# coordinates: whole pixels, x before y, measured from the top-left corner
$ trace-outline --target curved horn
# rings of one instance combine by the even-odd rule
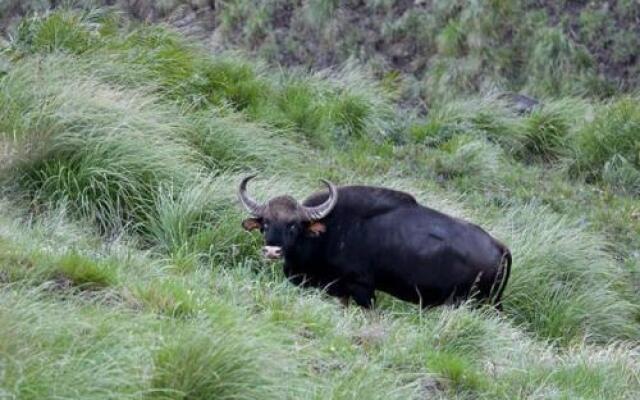
[[[246,177],[242,180],[239,187],[238,194],[239,199],[243,205],[250,213],[256,217],[261,217],[264,212],[265,206],[260,204],[250,197],[247,193],[246,187],[249,180],[253,179],[258,174],[254,174]]]
[[[327,216],[332,210],[336,204],[338,199],[338,193],[336,188],[334,184],[324,179],[320,180],[328,187],[329,191],[329,198],[323,203],[317,206],[313,207],[309,207],[303,206],[304,211],[306,216],[309,220],[318,220],[323,218]]]

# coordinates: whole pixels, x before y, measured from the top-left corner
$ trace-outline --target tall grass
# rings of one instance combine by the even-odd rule
[[[237,229],[240,218],[236,204],[234,189],[240,176],[219,176],[215,179],[196,182],[183,189],[168,186],[160,188],[155,203],[154,210],[147,218],[146,228],[148,240],[159,256],[168,256],[177,268],[188,269],[197,266],[199,261],[230,257],[253,249],[253,240]]]
[[[18,156],[3,168],[5,181],[33,199],[35,204],[70,202],[81,216],[94,218],[99,225],[107,231],[141,223],[145,211],[152,207],[153,195],[160,183],[166,181],[182,182],[195,174],[194,154],[179,133],[185,127],[152,99],[104,85],[89,78],[72,81],[63,72],[72,66],[67,62],[55,58],[39,65],[30,63],[2,79],[2,103],[6,105],[2,132],[3,140],[10,145]],[[38,68],[43,69],[51,80],[44,81],[42,73],[36,72]]]
[[[586,118],[591,106],[586,102],[578,98],[562,98],[564,99],[547,101],[544,105],[535,109],[528,115],[524,117],[519,121],[521,133],[520,148],[516,150],[516,156],[527,161],[543,161],[550,162],[557,161],[569,154],[574,140],[574,133],[586,123]]]
[[[116,21],[108,18],[111,14],[104,14],[98,9],[81,13],[66,11],[58,11],[45,18],[36,16],[23,18],[17,29],[16,35],[14,39],[14,50],[30,52],[46,52],[63,51],[76,54],[83,53],[99,43],[99,37],[108,31]]]
[[[152,393],[151,398],[170,399],[209,399],[213,397],[222,399],[281,398],[287,391],[287,384],[278,383],[279,377],[289,372],[283,358],[268,357],[257,338],[249,336],[246,331],[222,324],[216,321],[215,325],[204,324],[174,332],[169,340],[153,353],[154,372],[151,381]]]
[[[602,171],[607,163],[614,162],[616,158],[623,158],[638,171],[640,167],[640,160],[638,134],[640,127],[640,110],[637,99],[633,97],[623,97],[604,106],[595,116],[592,122],[586,125],[578,134],[576,140],[574,160],[571,166],[573,172],[592,180],[601,178]]]
[[[534,207],[525,207],[504,215],[505,221],[510,221],[513,230],[509,232],[513,254],[516,259],[510,284],[505,294],[506,306],[515,321],[529,325],[531,329],[542,336],[561,341],[574,341],[586,336],[595,341],[608,341],[612,337],[637,338],[640,333],[634,319],[638,312],[638,306],[627,301],[618,291],[620,286],[624,286],[624,275],[622,269],[614,263],[605,252],[601,237],[593,237],[562,218],[554,217]]]
[[[536,90],[555,95],[562,93],[574,94],[584,90],[584,80],[591,78],[593,62],[586,48],[575,43],[558,28],[542,29],[536,33],[533,39],[534,43],[527,72],[530,76]],[[565,79],[569,75],[574,79]]]
[[[105,309],[100,310],[80,309],[78,302],[58,303],[46,301],[41,292],[34,290],[21,290],[11,291],[5,287],[0,294],[2,301],[0,308],[0,347],[2,355],[3,375],[2,394],[8,398],[27,398],[34,399],[54,396],[65,397],[106,398],[113,396],[132,399],[143,387],[140,377],[143,373],[138,362],[147,358],[141,345],[139,336],[121,334],[128,329],[135,329],[135,323],[111,310]]]

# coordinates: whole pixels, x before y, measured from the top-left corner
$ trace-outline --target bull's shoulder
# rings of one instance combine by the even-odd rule
[[[385,188],[369,186],[343,186],[338,188],[338,202],[337,207],[343,210],[347,210],[352,214],[368,217],[385,213],[397,208],[405,206],[413,206],[418,204],[415,198],[411,195],[407,193],[395,190]],[[322,191],[312,194],[302,203],[306,206],[315,206],[321,204],[328,198],[328,191]]]

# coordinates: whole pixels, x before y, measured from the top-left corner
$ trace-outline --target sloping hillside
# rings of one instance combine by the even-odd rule
[[[408,105],[430,104],[460,95],[495,90],[525,91],[537,96],[578,95],[609,97],[621,91],[629,92],[639,87],[640,5],[636,0],[604,1],[535,1],[531,0],[499,1],[383,0],[379,1],[323,0],[305,2],[297,0],[239,1],[171,0],[158,1],[136,0],[86,0],[69,2],[80,6],[109,5],[139,20],[169,22],[184,33],[207,43],[216,50],[240,48],[280,65],[319,68],[332,67],[354,59],[369,66],[392,86],[401,82]],[[45,10],[53,2],[38,0],[21,1],[7,0],[0,10],[0,20],[11,21],[11,16],[20,16],[31,10]]]
[[[279,68],[236,53],[216,52],[161,25],[141,25],[107,9],[63,10],[22,19],[1,51],[0,112],[0,398],[60,398],[265,399],[550,398],[637,399],[640,393],[640,219],[640,107],[637,96],[615,92],[611,98],[550,97],[529,113],[518,113],[506,99],[489,94],[434,102],[426,116],[399,107],[396,88],[354,63],[322,73]],[[372,312],[342,305],[320,292],[296,288],[284,279],[280,266],[259,259],[259,237],[240,231],[242,212],[234,197],[239,178],[254,170],[261,174],[252,189],[260,199],[285,192],[301,197],[318,187],[321,176],[339,183],[378,184],[409,191],[426,205],[478,222],[511,247],[514,258],[512,277],[505,293],[504,313],[483,309],[441,307],[426,312],[383,295]]]

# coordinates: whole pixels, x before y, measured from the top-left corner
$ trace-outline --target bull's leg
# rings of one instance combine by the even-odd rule
[[[341,304],[345,308],[349,306],[350,298],[348,290],[342,283],[335,281],[325,287],[325,290],[328,295],[338,298]]]
[[[297,286],[301,286],[303,287],[308,286],[307,278],[304,273],[298,272],[299,268],[290,262],[285,260],[284,266],[283,267],[283,271],[286,278],[293,284]]]
[[[352,284],[347,285],[351,295],[351,296],[358,305],[369,310],[373,305],[375,299],[373,287],[363,284],[356,283]]]

